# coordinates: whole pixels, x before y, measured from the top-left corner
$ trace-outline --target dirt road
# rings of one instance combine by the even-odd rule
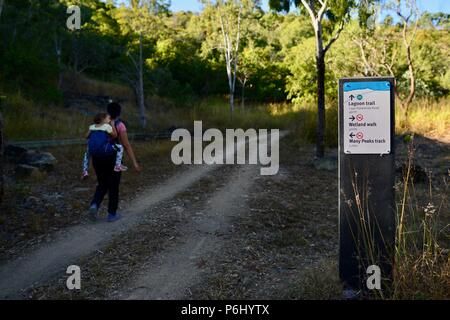
[[[36,250],[0,267],[0,298],[17,298],[23,290],[32,285],[46,280],[75,262],[78,258],[100,249],[114,237],[132,228],[140,222],[142,215],[154,205],[162,201],[169,199],[188,187],[212,170],[215,166],[200,166],[174,177],[155,188],[150,189],[142,193],[139,197],[124,213],[125,218],[119,223],[111,224],[100,221],[94,224],[78,226],[69,229],[51,244],[43,246]]]
[[[132,283],[113,298],[126,299],[181,299],[187,296],[187,289],[200,280],[202,273],[206,271],[200,267],[201,261],[209,254],[222,250],[223,242],[221,236],[229,230],[231,224],[230,217],[246,213],[245,202],[245,197],[253,182],[254,177],[258,175],[258,168],[254,166],[245,166],[239,168],[228,180],[227,184],[213,195],[207,203],[206,207],[186,225],[182,229],[183,236],[180,245],[165,251],[154,257],[142,269]]]
[[[142,192],[124,212],[124,219],[118,223],[110,224],[103,221],[88,225],[81,225],[69,228],[51,243],[40,247],[0,266],[0,298],[5,299],[23,298],[26,291],[31,287],[40,287],[65,273],[67,266],[75,264],[83,258],[95,252],[100,252],[116,238],[124,234],[132,234],[139,225],[144,224],[152,215],[153,208],[157,205],[168,201],[183,192],[188,192],[193,184],[197,183],[217,170],[220,166],[203,165],[193,167],[175,176],[155,187]],[[204,214],[195,216],[183,228],[182,232],[184,236],[180,241],[180,245],[162,252],[151,259],[129,285],[111,296],[119,298],[174,298],[183,296],[183,289],[198,278],[199,270],[195,267],[196,259],[205,253],[220,250],[221,246],[219,233],[225,231],[229,226],[228,217],[239,214],[241,199],[253,182],[252,178],[259,175],[259,166],[242,166],[237,168],[224,187],[219,191],[208,195],[207,205],[203,207]],[[242,149],[243,144],[235,146]],[[153,288],[150,291],[144,288]]]

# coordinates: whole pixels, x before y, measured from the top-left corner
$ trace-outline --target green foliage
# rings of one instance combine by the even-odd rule
[[[75,74],[83,73],[103,81],[124,82],[133,66],[130,56],[135,56],[139,51],[137,31],[143,33],[145,92],[150,96],[156,95],[173,100],[176,105],[187,106],[187,101],[208,96],[222,96],[228,93],[226,73],[220,50],[209,35],[217,26],[203,12],[199,15],[187,12],[169,13],[167,1],[133,1],[134,6],[115,6],[112,1],[89,0],[70,1],[66,0],[18,0],[6,1],[0,21],[0,92],[21,92],[22,96],[40,103],[59,103],[63,100],[60,85],[61,74],[69,71]],[[314,100],[316,95],[316,77],[314,32],[308,15],[300,1],[279,1],[270,1],[271,8],[284,12],[297,6],[296,12],[280,14],[273,11],[265,13],[259,9],[251,11],[243,29],[236,94],[238,100],[244,89],[246,101],[264,101],[268,102],[291,100],[298,103]],[[377,73],[387,75],[387,70],[382,65],[382,48],[386,47],[386,57],[394,58],[393,71],[397,77],[399,92],[406,92],[408,87],[407,66],[399,27],[387,18],[381,23],[368,19],[374,11],[373,1],[331,1],[323,22],[325,42],[331,37],[342,19],[349,19],[348,10],[358,4],[358,15],[348,22],[338,41],[333,44],[326,57],[326,96],[330,101],[336,98],[336,85],[339,77],[370,75],[364,63],[356,40],[363,40],[371,63],[375,66]],[[450,91],[449,45],[450,41],[449,15],[444,13],[432,14],[425,13],[420,19],[419,29],[412,45],[412,52],[416,73],[417,97],[437,98],[448,95]],[[82,30],[71,32],[65,27],[66,7],[69,3],[80,5],[82,14]],[[251,3],[258,9],[259,1]]]
[[[26,43],[19,43],[10,46],[0,54],[0,58],[2,62],[0,65],[0,82],[5,90],[10,91],[20,90],[26,92],[27,96],[32,97],[36,100],[48,103],[51,102],[60,102],[62,97],[60,92],[56,89],[56,80],[58,72],[58,67],[43,57],[46,53],[33,51]]]

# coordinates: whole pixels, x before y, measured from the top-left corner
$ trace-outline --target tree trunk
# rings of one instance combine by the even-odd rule
[[[3,200],[4,191],[4,187],[3,168],[3,164],[4,160],[3,153],[4,148],[3,131],[3,120],[2,115],[0,110],[0,204],[1,204]],[[0,106],[1,104],[1,97],[0,99]]]
[[[138,106],[140,114],[141,125],[144,129],[145,128],[147,124],[146,112],[145,107],[144,93],[143,74],[143,50],[142,31],[139,36],[139,57],[138,74],[139,72],[138,79],[138,85],[137,94]]]
[[[410,9],[410,13],[407,15],[402,14],[401,10],[402,10],[400,1],[398,1],[397,8],[397,14],[401,19],[403,24],[402,33],[403,42],[405,50],[407,60],[409,75],[410,84],[409,87],[409,93],[407,97],[403,100],[401,100],[401,104],[404,112],[404,119],[406,125],[408,121],[408,115],[409,107],[415,95],[416,86],[413,62],[411,54],[411,46],[416,34],[420,17],[417,6],[416,1],[412,1]],[[415,17],[415,21],[413,29],[411,30],[412,34],[408,41],[408,30],[409,22],[412,17]]]
[[[234,89],[230,88],[229,100],[230,108],[230,117],[231,121],[233,119],[234,107]]]
[[[62,86],[62,73],[61,54],[61,49],[62,45],[61,43],[62,41],[57,37],[59,36],[55,35],[55,53],[57,58],[58,72],[58,81],[57,88],[60,90]]]
[[[4,5],[5,0],[0,0],[0,16],[1,16]]]
[[[245,109],[245,91],[246,81],[248,80],[244,79],[242,84],[241,101],[241,110],[244,111]]]
[[[0,204],[2,203],[4,194],[4,187],[3,166],[3,160],[4,162],[3,153],[4,148],[3,137],[3,120],[1,110],[0,111]],[[0,0],[0,17],[2,12],[4,4],[4,0]],[[2,103],[0,96],[0,108]]]
[[[407,61],[410,80],[409,94],[405,101],[404,106],[404,112],[405,122],[409,121],[408,120],[409,105],[410,105],[414,97],[415,93],[415,78],[413,62],[411,56],[411,45],[407,43],[406,32],[405,30],[404,35],[404,39],[406,50]]]
[[[317,100],[318,106],[317,104],[318,110],[317,134],[316,149],[316,155],[319,159],[324,157],[324,151],[325,147],[324,142],[325,118],[325,64],[324,57],[323,53],[317,57]]]
[[[325,52],[323,48],[322,29],[319,23],[316,34],[316,43],[317,47],[316,54],[317,84],[317,107],[318,109],[316,145],[316,158],[323,158],[324,156],[325,145],[324,142],[325,120]]]
[[[230,119],[233,119],[234,105],[234,100],[235,82],[233,82],[233,78],[231,60],[231,54],[229,53],[229,49],[227,49],[226,57],[227,73],[229,89],[229,97],[230,115]]]

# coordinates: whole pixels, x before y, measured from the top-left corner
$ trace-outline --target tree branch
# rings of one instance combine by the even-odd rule
[[[341,33],[344,28],[345,22],[346,21],[342,20],[340,25],[335,35],[333,36],[325,47],[324,49],[324,53],[325,51],[326,53],[331,46],[339,37]]]
[[[320,1],[321,5],[322,5],[318,13],[317,18],[318,21],[321,21],[327,9],[327,0],[323,1]]]
[[[317,27],[318,29],[317,23],[317,19],[314,12],[312,7],[310,5],[306,0],[301,0],[302,3],[305,8],[309,14],[313,24],[313,26],[316,32],[317,32]]]

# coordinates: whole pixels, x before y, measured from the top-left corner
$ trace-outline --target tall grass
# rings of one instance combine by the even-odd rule
[[[149,126],[144,129],[140,127],[138,111],[134,103],[133,93],[127,87],[85,78],[75,78],[70,85],[72,90],[91,95],[105,95],[125,98],[123,117],[131,131],[140,132],[164,130],[174,126],[192,129],[194,120],[202,120],[204,128],[212,127],[221,129],[230,128],[269,128],[289,129],[295,132],[299,143],[314,143],[316,138],[317,118],[317,107],[311,103],[299,104],[283,103],[261,104],[255,103],[246,105],[243,109],[238,103],[231,119],[227,100],[221,97],[212,97],[201,100],[196,99],[186,103],[183,107],[178,107],[166,99],[154,97],[147,99]],[[38,104],[26,99],[18,93],[6,97],[5,105],[3,109],[5,120],[5,129],[6,137],[11,140],[26,140],[76,138],[81,137],[92,120],[91,116],[87,116],[75,108],[68,108]],[[396,128],[396,133],[412,132],[433,138],[438,137],[450,137],[450,98],[438,101],[426,100],[417,100],[411,105],[407,125],[401,121],[401,110],[397,109]],[[325,142],[328,147],[337,147],[338,139],[338,110],[336,102],[330,101],[326,109]],[[93,111],[102,109],[93,105]]]
[[[342,203],[348,204],[347,212],[341,212],[340,218],[343,222],[348,224],[348,232],[351,237],[354,247],[356,259],[355,263],[358,263],[359,277],[359,286],[352,285],[355,289],[359,289],[358,295],[362,298],[368,298],[385,299],[389,294],[391,283],[392,274],[382,274],[382,290],[368,290],[364,281],[367,268],[373,265],[379,266],[382,272],[390,272],[391,267],[393,260],[392,256],[393,236],[380,228],[380,223],[384,222],[379,220],[379,212],[373,210],[373,204],[370,200],[371,188],[368,177],[369,171],[357,172],[352,165],[349,168],[351,175],[351,189],[350,194],[346,194],[342,189],[340,192],[343,197]],[[383,214],[389,215],[389,211]]]
[[[450,299],[450,257],[444,243],[448,240],[449,225],[448,220],[448,181],[444,178],[443,184],[440,188],[440,194],[434,194],[431,177],[429,177],[429,185],[425,194],[419,195],[422,191],[415,186],[412,171],[415,151],[414,140],[408,144],[408,159],[399,199],[397,235],[395,250],[395,258],[393,299]],[[420,198],[426,198],[425,203],[421,203]]]
[[[261,128],[274,129],[272,128],[285,129],[292,128],[296,123],[298,119],[298,113],[290,108],[289,104],[249,104],[245,107],[237,106],[231,118],[228,104],[222,99],[214,98],[216,99],[208,99],[201,101],[198,105],[194,106],[192,115],[195,120],[202,120],[207,127],[213,127],[221,129],[230,128],[240,128],[244,129],[253,128]],[[287,112],[279,113],[274,113],[275,108],[285,108]]]
[[[396,129],[397,133],[412,132],[426,136],[430,138],[443,137],[447,138],[450,137],[450,98],[444,98],[438,101],[429,99],[416,99],[411,105],[408,114],[408,118],[405,122],[403,116],[403,111],[399,108],[396,109]]]
[[[299,120],[296,126],[296,135],[299,143],[313,143],[316,141],[317,131],[317,108],[315,105],[307,104],[294,107],[296,112],[298,113]],[[338,109],[336,104],[329,103],[325,111],[325,130],[324,135],[325,145],[332,148],[337,147],[338,141]]]
[[[142,132],[164,130],[174,126],[192,129],[194,120],[202,120],[204,128],[217,128],[221,129],[232,128],[268,128],[291,129],[299,123],[301,116],[299,111],[291,108],[290,104],[256,104],[248,105],[244,110],[239,107],[235,110],[232,120],[230,117],[229,108],[226,100],[218,97],[196,101],[189,107],[177,107],[162,99],[148,99],[152,104],[147,112],[149,119],[149,126],[144,129],[140,127],[138,113],[136,107],[128,104],[124,105],[123,118],[130,130],[134,132]],[[83,136],[92,120],[92,115],[88,115],[75,108],[39,104],[26,99],[18,93],[6,97],[3,110],[5,121],[5,135],[8,140],[30,140],[79,138]],[[96,95],[106,92],[94,87],[89,93]],[[78,82],[77,86],[86,85],[86,80]],[[92,110],[102,111],[100,107],[92,106]],[[276,112],[283,108],[283,112]],[[100,83],[100,87],[105,87]]]
[[[93,79],[81,74],[65,73],[62,79],[62,90],[67,92],[71,92],[77,94],[81,94],[95,96],[107,96],[119,98],[134,101],[134,93],[131,87],[125,85]]]
[[[448,182],[445,177],[439,188],[434,187],[430,175],[428,186],[416,186],[414,182],[414,155],[415,147],[413,138],[408,144],[408,157],[403,180],[396,188],[397,208],[397,219],[396,239],[394,250],[389,258],[390,261],[394,261],[393,276],[393,284],[386,287],[387,291],[380,291],[376,290],[369,292],[371,298],[389,299],[450,299],[450,257],[448,251],[449,208],[448,203]],[[358,229],[358,235],[354,235],[356,243],[361,243],[364,253],[357,251],[363,271],[369,264],[378,264],[374,236],[377,226],[370,217],[367,191],[367,187],[357,185],[356,179],[353,183],[353,188],[357,211],[355,224]]]
[[[7,94],[2,104],[2,112],[4,116],[5,124],[5,137],[9,140],[26,140],[82,138],[87,130],[92,121],[93,116],[76,108],[68,108],[61,105],[55,105],[38,103],[26,98],[19,92],[15,93]],[[107,96],[124,100],[124,106],[126,117],[131,120],[132,125],[138,122],[137,109],[131,106],[134,104],[134,95],[131,89],[127,86],[91,79],[82,75],[66,74],[63,77],[62,88],[65,92],[77,95],[81,94],[94,97],[103,96]],[[87,102],[85,108],[94,112],[105,111],[91,103]]]
[[[50,139],[81,138],[86,131],[91,120],[91,116],[82,115],[79,111],[55,106],[42,105],[29,101],[19,94],[15,94],[6,97],[2,112],[4,116],[5,131],[4,133],[7,140],[29,140]]]
[[[192,129],[194,121],[202,121],[204,128],[217,128],[221,130],[228,128],[239,128],[246,129],[250,128],[285,129],[291,129],[298,124],[299,118],[299,113],[291,108],[291,104],[247,104],[244,109],[238,104],[231,118],[230,113],[229,106],[226,99],[219,97],[210,97],[200,101],[196,101],[188,107],[168,107],[153,113],[150,121],[153,126],[160,128],[166,128],[174,126]],[[279,109],[284,109],[284,112],[278,113],[273,111]]]

